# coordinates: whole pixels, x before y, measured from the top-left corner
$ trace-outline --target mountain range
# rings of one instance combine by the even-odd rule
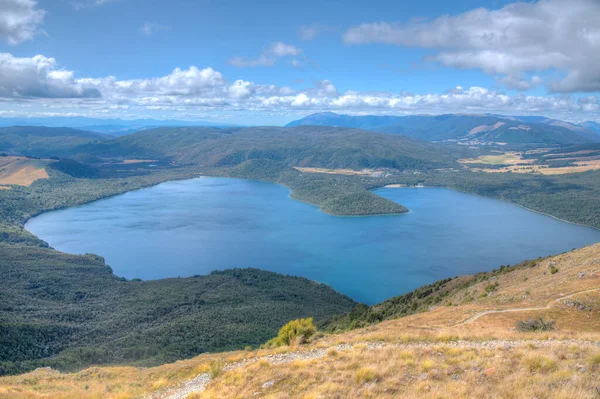
[[[370,115],[360,116],[344,115],[328,112],[309,115],[301,119],[290,122],[287,126],[300,126],[304,125],[319,126],[334,126],[365,129],[388,134],[399,134],[422,140],[440,142],[452,142],[462,144],[502,144],[521,145],[525,144],[542,145],[562,145],[600,142],[600,124],[593,122],[587,122],[581,125],[543,117],[530,116],[520,117],[493,115],[474,115],[452,114],[441,115],[379,116]]]

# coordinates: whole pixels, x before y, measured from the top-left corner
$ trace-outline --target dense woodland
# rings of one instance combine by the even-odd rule
[[[0,374],[21,372],[42,366],[49,366],[63,370],[73,370],[93,364],[116,364],[157,365],[209,351],[223,351],[259,345],[275,335],[279,328],[291,319],[311,316],[318,320],[352,309],[355,303],[327,286],[304,279],[253,269],[237,269],[215,272],[206,276],[145,281],[119,279],[98,255],[68,255],[50,249],[23,245],[0,244],[3,277],[0,281]]]

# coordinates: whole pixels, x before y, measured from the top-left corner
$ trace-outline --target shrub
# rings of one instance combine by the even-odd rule
[[[500,284],[496,281],[495,283],[486,285],[485,290],[488,293],[494,292],[498,287],[499,285]]]
[[[364,367],[357,371],[356,380],[359,383],[367,383],[375,381],[378,377],[377,373],[371,368],[367,367]]]
[[[266,343],[265,347],[277,347],[291,344],[296,341],[301,344],[304,343],[312,336],[316,333],[316,327],[314,326],[312,318],[305,318],[303,319],[297,319],[289,322],[281,328],[277,336]]]
[[[554,330],[555,321],[544,321],[541,317],[538,319],[531,319],[524,321],[517,321],[516,326],[517,330],[523,332],[528,332],[549,331]]]
[[[554,266],[551,266],[550,270],[551,274],[554,274],[558,272],[560,270]]]

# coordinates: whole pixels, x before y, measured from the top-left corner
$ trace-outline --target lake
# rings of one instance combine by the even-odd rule
[[[46,213],[30,220],[25,227],[58,250],[70,253],[95,253],[103,256],[117,275],[129,278],[153,279],[207,274],[216,269],[254,267],[307,278],[325,283],[361,302],[372,304],[443,278],[479,272],[528,259],[559,253],[600,241],[600,231],[559,221],[504,202],[439,188],[385,188],[375,191],[380,195],[409,207],[410,213],[396,216],[336,217],[322,213],[316,207],[290,199],[288,189],[275,184],[237,179],[205,177],[191,180],[170,182],[77,207]]]

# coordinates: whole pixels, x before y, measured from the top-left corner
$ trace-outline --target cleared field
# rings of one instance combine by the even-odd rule
[[[589,171],[600,170],[600,160],[592,160],[590,161],[586,161],[574,162],[575,166],[554,167],[550,167],[546,165],[514,165],[498,169],[473,169],[475,170],[490,173],[504,173],[508,172],[517,173],[533,173],[545,175],[553,175],[564,174],[579,173]]]
[[[28,186],[32,184],[35,180],[48,178],[48,175],[45,169],[48,164],[53,161],[45,160],[31,159],[23,157],[17,157],[10,156],[6,157],[0,157],[0,185],[15,185]]]
[[[132,159],[128,160],[125,160],[121,163],[124,164],[133,164],[144,163],[148,163],[156,162],[158,161],[154,160],[136,159]]]
[[[367,176],[372,175],[375,171],[368,169],[364,169],[359,171],[350,169],[330,169],[324,168],[302,167],[295,167],[295,169],[305,173],[318,173],[333,174],[346,175],[363,176]]]
[[[523,160],[520,154],[511,152],[510,152],[499,155],[487,155],[476,158],[460,159],[459,162],[465,164],[478,164],[501,165],[528,164],[534,161],[532,160]]]

